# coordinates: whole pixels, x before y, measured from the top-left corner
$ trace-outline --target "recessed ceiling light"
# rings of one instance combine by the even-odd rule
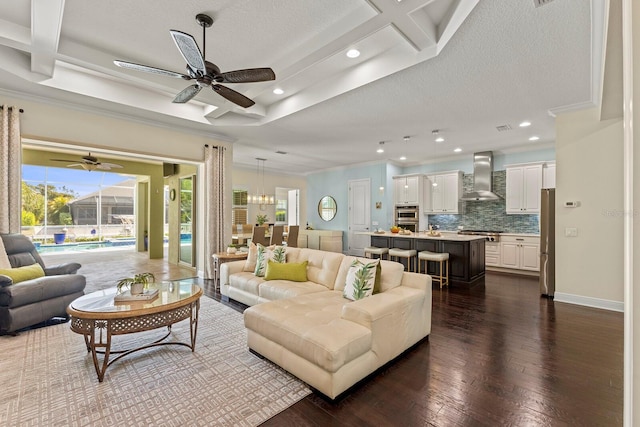
[[[531,122],[527,121],[524,121],[519,124],[519,127],[527,127],[531,125]]]
[[[444,142],[444,138],[443,137],[439,137],[434,140],[437,142]]]
[[[462,149],[460,148],[455,148],[453,151],[457,153],[462,151]]]
[[[384,153],[383,144],[384,146],[384,141],[380,141],[382,142],[379,142],[379,148],[375,151],[378,153]]]
[[[360,57],[360,51],[356,49],[351,49],[346,53],[347,57],[352,58],[357,58],[359,55]]]
[[[410,141],[410,136],[404,136],[403,138],[404,142],[406,142]]]
[[[401,156],[400,159],[401,161],[405,161],[407,159],[406,156]]]
[[[538,136],[533,136],[529,138],[529,141],[536,141],[540,139]]]
[[[274,94],[278,95],[282,95],[284,93],[283,89],[279,88],[275,88],[273,91]]]

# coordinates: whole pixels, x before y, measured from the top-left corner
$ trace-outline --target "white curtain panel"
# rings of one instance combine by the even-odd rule
[[[213,264],[212,255],[225,249],[224,236],[224,216],[225,208],[224,204],[225,172],[225,153],[226,149],[222,147],[205,145],[205,254],[205,263],[204,270],[205,278],[209,279],[213,278]]]
[[[19,109],[15,107],[10,108],[6,106],[0,108],[1,112],[0,133],[0,233],[19,233],[21,230],[21,145],[20,134]]]

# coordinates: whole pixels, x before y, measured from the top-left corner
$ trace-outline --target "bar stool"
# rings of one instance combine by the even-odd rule
[[[415,271],[416,263],[416,256],[417,252],[416,250],[406,249],[393,248],[388,250],[388,255],[389,259],[396,258],[394,259],[400,263],[399,258],[407,258],[407,271],[411,271],[411,260],[414,260],[414,267],[413,271]]]
[[[378,258],[383,259],[384,259],[384,255],[388,254],[389,252],[389,248],[387,248],[370,246],[364,248],[364,254],[366,258],[374,258],[373,255],[378,255]]]
[[[439,282],[441,288],[449,285],[449,253],[438,253],[427,251],[421,251],[418,255],[418,274],[420,271],[422,261],[425,261],[425,273],[427,272],[428,266],[428,262],[430,261],[439,263],[439,276],[432,276],[432,280]],[[444,264],[444,275],[443,272],[443,262]]]

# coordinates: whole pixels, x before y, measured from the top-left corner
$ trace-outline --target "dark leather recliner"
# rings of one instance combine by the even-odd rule
[[[40,323],[55,317],[67,317],[66,308],[73,300],[83,295],[86,284],[86,278],[82,275],[76,274],[81,265],[77,263],[68,263],[46,268],[44,263],[30,239],[22,234],[0,234],[12,268],[27,266],[39,263],[45,273],[44,277],[28,280],[14,284],[11,278],[0,274],[0,334],[12,333],[20,329]]]

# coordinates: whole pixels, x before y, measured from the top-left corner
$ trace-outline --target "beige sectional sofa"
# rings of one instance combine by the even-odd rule
[[[337,253],[301,248],[288,248],[286,255],[287,264],[307,261],[307,282],[293,282],[285,280],[266,280],[245,269],[245,261],[228,262],[221,266],[221,294],[250,306],[244,313],[249,348],[272,361],[332,399],[430,334],[431,328],[431,276],[406,272],[400,263],[381,260],[380,292],[356,301],[344,298],[342,293],[349,268],[356,258]]]

